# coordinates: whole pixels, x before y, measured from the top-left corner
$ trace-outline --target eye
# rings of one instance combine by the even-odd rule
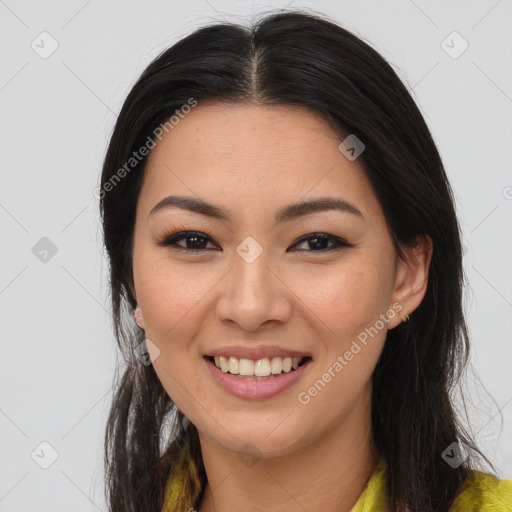
[[[199,252],[205,250],[205,242],[212,239],[203,233],[192,231],[185,231],[173,234],[166,237],[161,241],[156,244],[160,246],[171,246],[177,250],[181,250],[189,252]],[[185,247],[177,242],[182,240],[191,241],[190,244],[185,241]]]
[[[306,236],[302,238],[291,247],[295,247],[301,244],[307,243],[310,248],[313,247],[317,250],[306,250],[306,252],[326,252],[339,249],[342,247],[353,247],[353,245],[338,237],[324,233],[314,233]],[[329,241],[333,242],[332,246],[328,246]],[[303,251],[306,249],[295,249],[299,251]]]
[[[171,246],[174,250],[185,251],[195,253],[201,252],[205,250],[207,245],[212,239],[204,233],[192,231],[182,231],[165,237],[165,238],[156,244],[160,246]],[[327,252],[339,249],[342,247],[353,247],[353,245],[338,237],[324,233],[312,233],[302,238],[293,244],[292,248],[302,244],[308,243],[309,249],[292,249],[292,251],[317,252]],[[179,242],[185,239],[185,246],[179,244]],[[329,246],[329,242],[333,243]]]

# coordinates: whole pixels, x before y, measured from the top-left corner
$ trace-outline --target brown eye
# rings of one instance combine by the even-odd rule
[[[308,243],[309,250],[307,249],[295,249],[299,251],[314,252],[326,252],[338,249],[342,247],[349,247],[353,246],[342,239],[325,233],[315,233],[302,238],[292,247],[305,243]],[[330,247],[328,245],[331,240],[333,243]]]
[[[165,237],[156,245],[168,247],[169,246],[175,250],[191,252],[201,252],[207,250],[207,245],[212,239],[204,233],[192,231],[182,231]],[[322,253],[339,249],[342,247],[353,247],[353,245],[338,237],[324,233],[313,233],[299,239],[292,247],[302,244],[308,244],[306,249],[293,249],[294,251]],[[177,243],[185,240],[185,245]]]
[[[206,246],[209,240],[212,239],[203,233],[191,231],[184,231],[186,232],[181,232],[168,236],[156,245],[163,246],[171,246],[177,250],[182,250],[192,252],[206,250]],[[178,244],[180,240],[185,240],[185,246]]]

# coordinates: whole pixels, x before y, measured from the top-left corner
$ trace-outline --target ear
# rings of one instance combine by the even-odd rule
[[[134,317],[137,324],[140,328],[144,329],[144,320],[140,308],[137,306],[134,312]],[[129,290],[132,296],[135,300],[137,303],[137,297],[133,283],[129,282],[128,285]]]
[[[406,256],[405,261],[397,257],[395,277],[395,282],[390,306],[395,303],[401,303],[402,309],[399,314],[389,321],[388,328],[392,329],[401,323],[407,314],[411,313],[419,306],[425,295],[428,283],[429,269],[433,251],[433,243],[431,239],[428,235],[424,234],[417,237],[416,241],[414,245],[405,249]]]
[[[134,317],[137,324],[140,328],[144,329],[144,320],[142,314],[142,313],[139,307],[137,307],[134,312]]]

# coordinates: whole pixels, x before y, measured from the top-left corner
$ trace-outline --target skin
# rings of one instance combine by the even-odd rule
[[[432,247],[429,237],[419,237],[416,247],[408,249],[407,261],[397,259],[382,210],[357,159],[351,162],[337,148],[342,140],[322,118],[301,107],[200,103],[151,150],[137,207],[133,252],[134,292],[142,316],[136,321],[160,352],[153,352],[153,366],[170,397],[198,429],[208,483],[199,512],[238,510],[257,511],[351,511],[379,459],[371,434],[371,376],[384,345],[387,329],[393,329],[418,307],[426,291]],[[301,380],[280,395],[264,400],[239,399],[225,392],[205,369],[203,354],[217,347],[235,345],[277,345],[311,353],[313,360]],[[298,400],[298,393],[306,391],[345,353],[360,333],[377,322],[379,315],[402,308],[355,356],[306,405]],[[314,213],[276,225],[274,211],[292,203],[324,196],[342,198],[357,207],[364,217],[333,210]],[[168,194],[197,197],[231,211],[232,221],[220,221],[178,208],[167,209],[149,217],[150,210]],[[193,254],[157,245],[166,235],[185,230],[199,231],[206,236],[203,252]],[[322,253],[308,240],[296,244],[299,237],[318,232],[339,237],[354,245]],[[249,265],[235,250],[250,235],[264,251]],[[240,456],[248,442],[257,455],[248,463]],[[186,248],[187,238],[177,243]]]

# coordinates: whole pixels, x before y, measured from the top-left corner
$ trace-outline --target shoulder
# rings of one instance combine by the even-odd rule
[[[512,512],[512,480],[506,479],[500,479],[493,475],[478,471],[473,470],[463,483],[449,512]]]

